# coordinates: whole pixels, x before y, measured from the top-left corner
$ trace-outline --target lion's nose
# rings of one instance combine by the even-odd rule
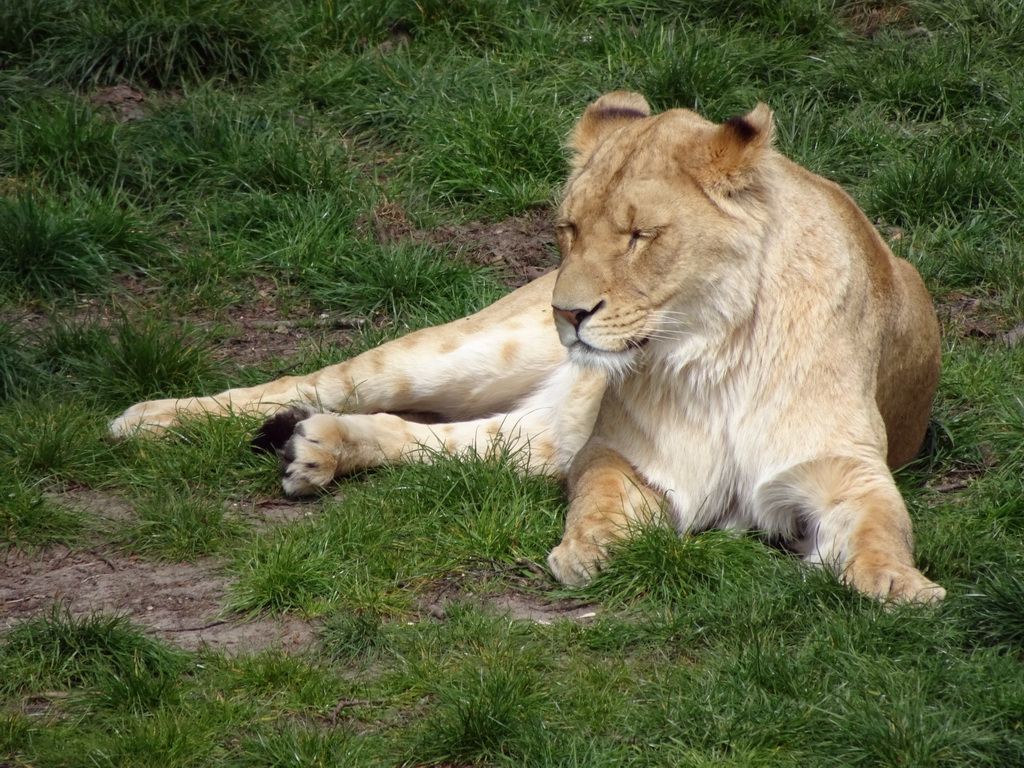
[[[556,306],[553,307],[554,313],[569,322],[574,328],[578,329],[584,320],[597,312],[604,304],[604,300],[600,300],[592,309],[583,309],[573,308],[569,309]]]

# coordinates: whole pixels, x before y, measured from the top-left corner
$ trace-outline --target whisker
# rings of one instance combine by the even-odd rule
[[[661,341],[670,341],[681,340],[692,336],[692,333],[683,329],[663,328],[655,328],[657,329],[646,330],[643,334],[647,339]]]

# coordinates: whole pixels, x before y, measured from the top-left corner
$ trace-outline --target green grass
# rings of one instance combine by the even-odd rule
[[[185,655],[147,637],[123,617],[94,615],[76,618],[67,608],[57,605],[50,613],[21,624],[5,636],[0,662],[5,671],[3,692],[14,693],[41,688],[83,687],[88,697],[100,693],[114,703],[123,694],[122,706],[157,704],[164,696],[148,688],[146,682],[164,684],[167,695],[173,695],[170,680],[178,675],[185,666]]]
[[[0,322],[0,403],[14,398],[36,383],[41,373],[34,357],[27,349],[27,336],[14,321]]]
[[[98,414],[79,398],[66,395],[62,399],[46,397],[31,401],[16,401],[0,412],[0,453],[12,478],[21,481],[29,487],[40,482],[59,486],[67,483],[97,481],[94,472],[104,472],[99,468],[108,461],[110,452],[101,441],[104,432],[102,424],[97,422]]]
[[[408,606],[409,598],[406,582],[424,584],[448,572],[486,572],[529,555],[537,556],[556,533],[560,501],[558,489],[546,480],[521,480],[510,466],[479,460],[464,462],[447,460],[434,467],[420,466],[397,467],[378,473],[371,485],[349,487],[341,501],[324,501],[320,515],[306,524],[278,529],[234,554],[232,569],[237,575],[231,608],[241,611],[294,611],[307,615],[322,615],[336,605],[350,610],[393,613]]]
[[[430,693],[436,698],[431,712],[415,734],[409,752],[411,761],[432,765],[456,763],[486,763],[500,758],[526,760],[535,733],[543,727],[543,718],[551,702],[539,670],[528,654],[507,652],[488,659],[486,665],[471,664],[444,679],[434,681]]]
[[[319,305],[371,316],[422,318],[425,325],[454,320],[480,310],[503,295],[502,286],[486,271],[451,258],[431,247],[398,245],[368,247],[361,242],[323,252],[301,281]]]
[[[193,561],[203,556],[225,551],[240,539],[246,528],[240,520],[230,514],[226,504],[220,498],[203,496],[196,493],[182,493],[167,489],[136,501],[134,507],[139,521],[119,531],[117,537],[125,551],[157,559],[176,561]]]
[[[1024,346],[1008,347],[992,336],[1023,321],[1024,91],[1019,75],[1024,15],[1017,1],[611,0],[166,1],[11,0],[0,4],[0,515],[5,564],[37,559],[57,544],[71,557],[102,544],[109,560],[217,563],[230,580],[223,618],[309,618],[317,638],[306,651],[180,651],[119,615],[79,615],[63,608],[6,624],[0,642],[0,752],[16,765],[131,766],[477,765],[482,766],[1006,766],[1024,763],[1024,479]],[[898,477],[915,523],[918,562],[951,593],[940,607],[886,610],[753,538],[708,534],[681,540],[659,531],[642,531],[585,590],[560,591],[535,567],[559,537],[565,501],[553,483],[516,478],[510,457],[387,469],[350,478],[285,522],[260,522],[258,510],[279,500],[275,459],[248,451],[256,419],[190,420],[168,440],[107,443],[106,422],[137,399],[202,393],[325,365],[406,331],[470,313],[503,293],[506,274],[461,232],[551,205],[566,175],[563,139],[588,101],[611,89],[641,90],[656,109],[685,105],[721,121],[765,100],[776,112],[778,147],[808,168],[843,184],[928,283],[944,325],[943,370],[928,456]],[[545,624],[503,616],[495,594],[547,609],[585,604],[594,618]],[[106,104],[113,87],[134,93],[132,117]],[[362,322],[356,330],[315,329],[321,315]],[[260,324],[278,344],[261,356]]]
[[[147,263],[158,248],[155,236],[142,229],[142,225],[129,213],[118,208],[116,202],[74,200],[73,204],[42,199],[24,191],[0,200],[0,295],[18,297],[19,292],[30,298],[53,299],[81,293],[96,293],[109,285],[112,275],[136,265]]]
[[[55,544],[78,544],[84,525],[80,515],[62,508],[44,495],[39,488],[23,484],[15,478],[5,478],[0,484],[0,499],[4,500],[0,508],[0,544],[6,547],[32,550]]]
[[[5,32],[0,41],[0,49],[16,60],[21,59],[27,68],[76,86],[93,83],[108,84],[124,80],[141,82],[153,87],[172,87],[184,81],[201,81],[213,78],[244,80],[260,76],[272,67],[279,39],[270,34],[271,26],[253,3],[238,2],[227,4],[209,0],[145,3],[134,0],[109,0],[99,3],[86,3],[75,0],[30,0],[24,3],[6,4],[0,13]]]
[[[183,322],[163,321],[148,316],[133,320],[123,314],[111,323],[81,317],[71,321],[56,317],[40,351],[41,357],[56,375],[65,377],[84,393],[106,403],[130,402],[172,395],[183,390],[208,388],[217,378],[217,372],[208,350]]]

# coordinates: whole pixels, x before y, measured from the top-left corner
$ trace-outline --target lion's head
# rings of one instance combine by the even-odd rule
[[[574,165],[556,221],[562,263],[553,296],[555,320],[562,341],[577,360],[616,371],[628,370],[638,350],[648,345],[671,344],[721,324],[722,316],[750,310],[757,276],[756,259],[764,228],[762,201],[771,160],[772,112],[761,103],[748,114],[718,126],[688,110],[671,110],[652,117],[643,96],[619,91],[602,97],[588,107],[570,138]]]

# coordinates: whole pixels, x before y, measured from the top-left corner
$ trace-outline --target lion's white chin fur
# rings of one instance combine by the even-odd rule
[[[639,363],[640,349],[630,349],[619,352],[611,352],[598,349],[581,342],[577,342],[571,345],[568,350],[570,359],[574,365],[603,371],[608,375],[611,382],[621,381],[630,373],[636,370]]]

